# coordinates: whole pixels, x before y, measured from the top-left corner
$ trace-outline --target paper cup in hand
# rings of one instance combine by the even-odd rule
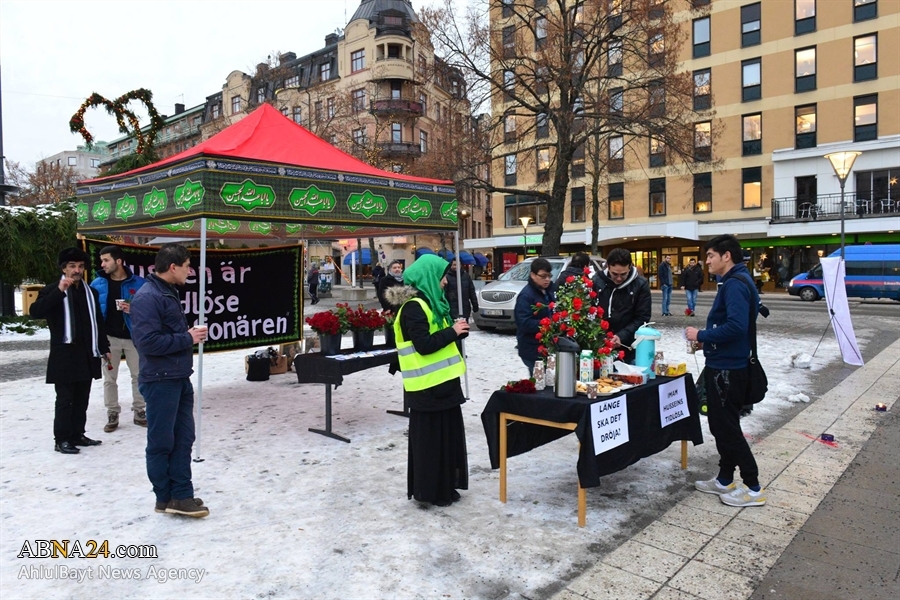
[[[119,299],[118,299],[114,302],[116,302],[116,306],[117,310],[122,311],[127,303],[127,301]]]

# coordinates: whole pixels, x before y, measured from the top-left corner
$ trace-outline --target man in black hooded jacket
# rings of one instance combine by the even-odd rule
[[[649,283],[639,275],[632,262],[630,253],[624,248],[615,248],[606,258],[608,267],[595,276],[593,283],[598,294],[597,303],[604,311],[603,319],[609,322],[609,329],[614,335],[612,340],[616,347],[623,346],[625,351],[625,362],[632,363],[636,354],[630,347],[634,341],[636,332],[641,326],[650,321],[652,307]]]

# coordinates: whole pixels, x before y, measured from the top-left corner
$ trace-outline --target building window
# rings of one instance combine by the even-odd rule
[[[659,178],[657,179],[650,179],[649,184],[649,216],[664,216],[666,213],[666,183],[665,178]]]
[[[857,142],[877,139],[877,95],[873,95],[854,97],[854,141]]]
[[[660,118],[665,116],[666,108],[665,88],[663,83],[659,81],[654,81],[649,83],[649,116],[652,118]]]
[[[666,162],[666,148],[663,141],[655,137],[651,137],[649,141],[649,161],[650,167],[658,167],[665,166]]]
[[[575,187],[571,189],[571,204],[570,220],[572,223],[583,222],[585,221],[585,188],[583,187]]]
[[[877,78],[877,34],[868,35],[854,38],[854,81],[858,82]]]
[[[286,106],[283,106],[280,110],[281,113],[284,117],[288,117],[290,108]]]
[[[302,109],[298,106],[293,107],[293,112],[292,117],[294,122],[298,124],[302,124]]]
[[[649,66],[653,67],[662,66],[664,63],[665,44],[664,35],[662,32],[656,32],[651,34],[648,40],[648,60]]]
[[[323,105],[322,101],[316,101],[314,105],[315,113],[315,118],[317,123],[321,123],[324,119]]]
[[[756,3],[741,7],[741,33],[742,47],[757,45],[761,43],[761,3]]]
[[[614,40],[609,43],[607,54],[607,60],[608,64],[607,73],[611,77],[622,76],[622,71],[623,43],[621,40]]]
[[[402,125],[394,121],[391,125],[391,142],[397,144],[402,143]]]
[[[509,186],[517,184],[517,162],[515,154],[511,154],[504,157],[504,185]]]
[[[575,98],[573,104],[573,108],[574,120],[578,121],[583,119],[585,110],[584,105],[584,101],[583,97],[579,96]]]
[[[264,87],[260,87],[257,91],[257,104],[261,104],[265,102],[266,98],[266,88]]]
[[[330,62],[319,64],[319,81],[326,81],[330,79],[331,66]]]
[[[549,137],[549,122],[547,113],[539,113],[536,117],[536,137],[540,139]]]
[[[707,213],[712,211],[712,173],[699,173],[693,175],[693,213]]]
[[[511,112],[504,115],[504,143],[516,142],[516,115]]]
[[[396,100],[401,99],[402,95],[402,81],[392,80],[390,83],[390,95],[391,99]]]
[[[536,156],[537,172],[536,179],[537,183],[544,183],[549,181],[550,159],[550,152],[549,148],[544,148],[536,150]]]
[[[363,147],[367,145],[367,137],[366,128],[363,127],[352,130],[352,140],[356,146]]]
[[[422,154],[427,153],[428,149],[428,136],[427,132],[420,130],[420,150]]]
[[[709,109],[711,106],[711,73],[710,69],[704,69],[693,72],[694,79],[693,106],[695,111]]]
[[[693,58],[705,57],[710,55],[710,17],[704,17],[693,21]]]
[[[854,0],[854,21],[861,21],[876,18],[877,16],[877,0]]]
[[[762,153],[761,135],[761,123],[762,117],[760,113],[746,115],[742,117],[742,156],[754,155],[758,155]]]
[[[212,119],[216,119],[219,118],[220,114],[220,105],[215,103],[212,107]]]
[[[540,49],[545,46],[547,38],[547,18],[540,16],[535,21],[535,49]]]
[[[795,93],[816,90],[816,47],[800,49],[795,51]]]
[[[331,97],[327,99],[327,113],[329,119],[333,119],[336,113],[335,102],[335,98]]]
[[[351,91],[351,104],[353,112],[358,113],[366,110],[366,98],[365,89],[359,89]]]
[[[365,68],[365,49],[361,49],[351,53],[351,74],[362,70]]]
[[[620,116],[622,115],[624,104],[624,93],[623,88],[620,87],[614,88],[609,91],[609,110],[611,115]]]
[[[694,129],[694,160],[700,162],[711,161],[711,122],[707,121],[695,124]]]
[[[90,164],[92,168],[99,168],[100,164],[100,159],[96,158],[91,158],[90,160]]]
[[[614,136],[609,138],[608,149],[609,149],[608,160],[608,170],[612,173],[621,173],[624,169],[624,138],[621,136]]]
[[[571,174],[572,178],[577,178],[584,177],[586,172],[585,169],[585,145],[581,143],[574,151],[570,165],[571,167]]]
[[[761,58],[756,58],[750,60],[742,61],[742,101],[751,101],[761,99]]]
[[[535,71],[535,82],[534,80],[535,93],[540,96],[547,94],[549,89],[547,85],[548,75],[548,70],[546,66],[540,64]]]
[[[512,16],[513,10],[512,3],[513,5],[513,0],[501,0],[502,7],[501,16],[505,18]]]
[[[284,84],[286,88],[292,88],[299,87],[299,75],[293,75],[285,80],[285,84]]]
[[[535,0],[534,3],[535,8],[544,7],[547,5],[547,0]]]
[[[506,95],[505,100],[510,100],[515,90],[515,75],[514,71],[510,70],[503,70],[503,87],[505,95]]]
[[[428,103],[428,99],[426,94],[420,92],[419,98],[419,102],[422,108],[422,115],[427,116],[428,112],[427,109]]]
[[[804,105],[795,108],[795,148],[799,149],[816,147],[817,143],[816,136],[816,105]]]
[[[761,167],[751,167],[742,169],[742,188],[743,200],[742,207],[746,209],[761,208]]]
[[[547,203],[540,201],[533,197],[522,195],[508,195],[504,196],[505,218],[505,223],[507,228],[521,228],[520,218],[526,216],[531,218],[531,224],[536,225],[543,224]]]
[[[608,9],[609,31],[614,31],[620,27],[622,23],[622,0],[609,0],[608,5]]]
[[[502,36],[503,56],[507,58],[511,58],[515,56],[516,45],[515,36],[515,26],[507,26],[502,29]]]
[[[67,162],[68,166],[77,166],[78,162],[78,161],[77,157],[73,156],[69,156],[68,158],[67,156]]]
[[[816,31],[816,0],[795,0],[795,35],[799,35]]]
[[[608,217],[610,220],[619,219],[624,219],[625,215],[624,206],[624,183],[611,183],[608,187]]]
[[[231,104],[232,114],[237,114],[241,112],[241,96],[233,96],[231,100]]]

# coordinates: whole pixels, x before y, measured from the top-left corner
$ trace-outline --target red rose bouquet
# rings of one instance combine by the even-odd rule
[[[535,381],[533,377],[528,379],[523,379],[519,381],[510,381],[500,389],[508,393],[517,393],[528,394],[536,392]]]
[[[545,356],[556,350],[559,337],[569,337],[575,340],[583,350],[591,350],[595,357],[595,366],[599,369],[599,359],[611,356],[621,358],[624,353],[615,351],[611,339],[614,335],[609,329],[609,322],[603,319],[604,313],[603,308],[595,305],[597,294],[593,289],[589,268],[585,268],[584,274],[579,277],[570,275],[557,291],[556,302],[550,303],[551,316],[541,320],[540,330],[535,336],[539,343],[538,352]],[[539,304],[534,306],[535,312],[545,306]]]
[[[357,309],[348,313],[348,318],[351,330],[356,331],[372,331],[380,329],[384,327],[386,323],[385,317],[376,309],[365,309],[360,304]]]
[[[338,304],[336,309],[329,311],[320,312],[306,318],[305,321],[315,331],[320,334],[332,335],[343,334],[350,330],[350,324],[349,315],[351,312],[348,304]]]

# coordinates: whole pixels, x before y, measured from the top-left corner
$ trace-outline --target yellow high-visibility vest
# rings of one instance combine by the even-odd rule
[[[401,331],[400,317],[406,302],[398,311],[393,325],[400,368],[402,373],[404,390],[409,391],[420,391],[461,376],[465,373],[466,367],[456,343],[451,343],[436,352],[426,355],[422,355],[416,352],[412,342],[404,339]],[[429,325],[429,333],[433,334],[441,329],[433,320],[433,313],[425,301],[420,298],[413,298],[407,302],[415,301],[420,304],[428,319]]]

